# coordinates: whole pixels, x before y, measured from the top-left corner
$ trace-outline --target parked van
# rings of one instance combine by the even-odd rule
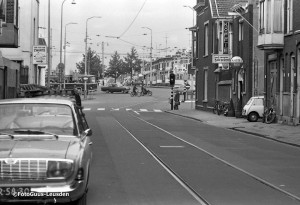
[[[247,118],[248,121],[252,122],[256,122],[258,119],[263,117],[264,109],[264,96],[254,96],[256,97],[251,97],[247,103],[243,108],[242,112],[242,116]]]

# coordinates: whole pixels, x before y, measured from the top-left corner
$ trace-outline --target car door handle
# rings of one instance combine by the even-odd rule
[[[90,142],[89,145],[92,145],[94,143]]]

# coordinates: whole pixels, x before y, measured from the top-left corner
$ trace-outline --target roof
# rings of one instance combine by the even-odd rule
[[[71,106],[74,104],[74,99],[66,97],[51,95],[46,95],[46,96],[31,98],[16,98],[0,100],[0,105],[3,104],[25,104],[29,103],[46,104],[61,104]]]
[[[213,18],[228,17],[228,12],[232,10],[230,9],[237,4],[243,5],[247,4],[249,0],[208,0],[210,1],[212,17]]]

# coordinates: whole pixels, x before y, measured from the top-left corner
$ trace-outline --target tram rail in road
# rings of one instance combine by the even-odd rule
[[[300,198],[296,195],[285,190],[272,183],[245,170],[209,152],[204,149],[185,140],[166,130],[143,119],[139,116],[137,116],[130,114],[133,117],[141,121],[142,122],[147,124],[156,129],[161,131],[185,144],[186,145],[163,145],[159,148],[181,148],[190,147],[194,148],[228,166],[249,177],[266,187],[262,189],[270,188],[278,192],[279,192],[295,201],[300,202]],[[163,167],[177,182],[181,185],[202,205],[209,205],[210,203],[208,198],[202,195],[202,193],[193,188],[193,186],[178,173],[173,167],[168,164],[167,160],[162,159],[156,151],[151,149],[149,146],[145,146],[144,142],[127,129],[125,125],[123,125],[120,121],[116,120],[119,125],[135,140]]]

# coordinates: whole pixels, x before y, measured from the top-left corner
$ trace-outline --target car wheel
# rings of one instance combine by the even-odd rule
[[[248,118],[247,118],[249,122],[257,122],[258,118],[258,114],[254,112],[251,112],[248,116]]]
[[[106,89],[106,93],[109,93],[108,89],[107,91]]]

